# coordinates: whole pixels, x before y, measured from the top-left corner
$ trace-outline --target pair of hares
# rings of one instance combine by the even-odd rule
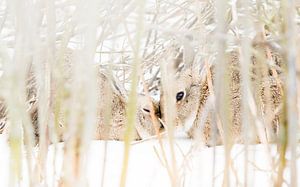
[[[201,141],[208,145],[217,145],[223,142],[224,132],[224,128],[228,128],[227,132],[232,142],[239,143],[245,142],[242,125],[242,100],[240,52],[237,50],[226,53],[226,59],[228,67],[226,70],[226,76],[222,79],[227,79],[229,83],[229,88],[226,92],[228,100],[227,103],[227,127],[222,126],[220,119],[215,101],[214,87],[213,83],[215,79],[215,70],[218,63],[214,62],[211,64],[202,62],[197,64],[193,56],[184,57],[185,53],[192,56],[191,47],[187,47],[173,59],[174,63],[172,64],[176,75],[174,79],[173,90],[171,97],[176,100],[176,126],[182,126],[190,137]],[[257,52],[252,55],[250,69],[250,85],[254,98],[254,103],[255,107],[252,114],[246,114],[250,117],[248,122],[249,126],[247,128],[252,139],[247,141],[254,143],[258,143],[262,141],[259,136],[257,123],[263,126],[263,130],[267,137],[267,141],[273,141],[278,131],[280,110],[283,95],[281,81],[279,78],[280,70],[273,68],[282,66],[282,60],[278,54],[273,50],[269,50],[268,46],[261,46],[253,44],[253,49]],[[165,119],[165,113],[164,90],[162,86],[161,95],[161,102],[160,102],[162,118]],[[273,67],[266,63],[267,60],[275,62]]]
[[[177,57],[172,65],[176,71],[176,76],[173,84],[174,86],[172,94],[167,96],[176,101],[176,124],[170,124],[177,126],[181,123],[192,138],[199,137],[208,145],[221,144],[222,130],[216,111],[213,95],[214,65],[210,66],[206,65],[199,69],[199,64],[195,63],[194,56],[187,58],[183,56],[192,54],[187,51],[192,49],[190,47],[182,52]],[[127,101],[126,96],[120,92],[120,89],[111,77],[99,72],[97,77],[100,90],[98,102],[98,118],[96,132],[94,138],[99,139],[104,139],[123,140],[126,127],[126,105]],[[257,119],[261,116],[260,120],[270,124],[271,133],[276,133],[279,122],[279,117],[278,108],[281,102],[282,92],[280,82],[276,81],[278,74],[277,70],[267,67],[268,74],[266,76],[261,68],[265,62],[261,62],[255,54],[252,58],[252,66],[251,85],[254,91],[257,103]],[[243,142],[241,122],[241,79],[239,57],[239,52],[231,52],[227,54],[229,64],[228,75],[230,86],[228,93],[229,97],[229,108],[228,113],[230,121],[229,133],[235,142]],[[163,122],[166,116],[164,97],[165,91],[163,86],[161,86],[161,95],[159,104],[145,95],[138,95],[138,102],[134,135],[135,140],[143,139],[156,134],[158,130],[155,124],[161,116]],[[37,107],[31,110],[31,115],[36,135],[38,136],[38,112]],[[2,103],[0,107],[2,113],[6,110]],[[268,106],[273,112],[266,115]],[[154,115],[149,115],[152,110]],[[277,64],[281,60],[275,60]],[[6,116],[1,114],[4,120]],[[268,115],[272,117],[263,118]],[[266,90],[270,90],[268,95]],[[278,57],[274,54],[273,57]],[[108,115],[107,119],[104,117]]]

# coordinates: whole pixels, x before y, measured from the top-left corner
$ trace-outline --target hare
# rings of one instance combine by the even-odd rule
[[[214,99],[213,93],[214,67],[207,64],[200,69],[199,69],[193,61],[187,61],[181,56],[185,55],[181,51],[180,58],[175,59],[175,68],[178,74],[175,79],[173,98],[176,99],[177,119],[176,117],[177,125],[182,125],[191,138],[200,138],[207,146],[222,144],[222,127],[218,121],[218,117],[215,112],[213,99]],[[263,116],[266,112],[266,108],[269,101],[271,112],[271,131],[275,134],[278,128],[280,111],[279,110],[280,104],[282,100],[282,92],[280,80],[278,82],[278,73],[276,70],[269,68],[268,75],[263,75],[259,61],[257,56],[253,55],[252,58],[252,66],[253,75],[251,75],[251,84],[253,88],[257,102],[257,108],[261,110],[257,112]],[[240,55],[237,51],[227,52],[228,62],[228,78],[230,82],[229,95],[229,105],[230,109],[228,114],[230,121],[229,133],[235,143],[243,143],[241,119],[241,76],[239,68]],[[282,63],[279,55],[273,52],[272,56],[276,61],[277,64]],[[162,108],[162,119],[164,119],[164,112],[163,107],[165,104],[163,99],[161,99],[160,104]],[[179,66],[178,60],[185,64],[183,68]],[[268,99],[265,94],[267,89],[270,91]],[[164,91],[162,87],[161,98],[163,98]],[[254,141],[259,142],[257,136]],[[201,69],[201,77],[200,77],[200,71]],[[265,118],[264,122],[268,120]],[[254,48],[258,48],[256,45]]]
[[[108,79],[103,73],[97,78],[99,79],[100,93],[101,96],[99,100],[99,116],[96,133],[96,139],[102,139],[123,140],[126,127],[126,97],[117,91],[119,88],[114,84],[109,84],[110,81]],[[158,124],[158,119],[160,115],[159,105],[145,95],[139,94],[137,100],[138,100],[136,118],[136,123],[134,133],[134,139],[137,140],[143,139],[156,134],[155,124]],[[155,119],[151,119],[150,111],[153,105]],[[108,114],[110,121],[107,125],[105,122],[105,114]],[[113,93],[111,97],[108,97],[109,93]],[[110,109],[107,109],[106,106],[110,106]],[[159,130],[159,126],[157,130]]]
[[[127,96],[126,92],[122,87],[118,85],[118,80],[111,75],[108,75],[106,70],[102,68],[98,65],[94,66],[97,68],[97,73],[96,77],[98,89],[97,98],[97,120],[96,129],[94,135],[94,139],[109,140],[123,140],[126,127],[126,115]],[[158,124],[158,120],[160,113],[158,103],[154,101],[151,97],[147,97],[141,94],[138,94],[137,99],[137,105],[136,122],[134,130],[134,140],[138,140],[143,139],[156,134],[160,127],[156,129],[155,124]],[[68,59],[71,59],[71,62],[67,62],[68,64],[72,62],[72,54],[68,54],[71,55]],[[153,111],[154,115],[151,119],[151,112],[153,106]],[[72,64],[67,66],[72,68]],[[69,77],[68,75],[65,77]]]
[[[103,71],[99,71],[96,77],[97,79],[97,84],[99,88],[98,98],[96,130],[92,138],[95,139],[123,140],[126,127],[126,107],[127,103],[126,94],[120,92],[120,88],[113,79],[106,75]],[[134,131],[134,140],[139,140],[156,134],[160,127],[156,128],[154,125],[159,120],[160,112],[158,103],[153,101],[151,98],[141,94],[139,94],[137,99],[138,101],[136,117],[136,123]],[[35,75],[32,69],[28,75],[27,86],[27,102],[29,106],[28,112],[32,120],[36,143],[38,142],[39,136],[39,126],[38,99],[38,89],[36,83]],[[56,129],[60,142],[65,140],[64,132],[68,130],[68,126],[66,118],[65,111],[68,111],[69,103],[68,103],[70,99],[67,93],[64,97],[65,101],[60,105],[58,116],[59,129]],[[73,51],[69,50],[66,55],[68,56],[63,60],[65,64],[61,67],[67,67],[64,84],[69,84],[73,81],[70,78],[72,65]],[[0,103],[1,124],[6,124],[6,119],[7,121],[5,103],[4,101]],[[60,99],[56,90],[54,88],[51,93],[53,101],[50,101],[53,103],[52,107],[58,107],[55,105],[56,100]],[[50,116],[53,116],[57,108],[52,108]],[[153,107],[154,113],[154,119],[150,114]],[[94,68],[101,69],[98,65]],[[64,88],[68,88],[68,86],[64,86]],[[2,130],[4,125],[1,125]]]

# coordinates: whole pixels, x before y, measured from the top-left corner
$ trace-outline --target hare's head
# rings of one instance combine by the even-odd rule
[[[192,116],[196,114],[198,103],[198,99],[200,95],[199,91],[199,78],[198,73],[199,75],[198,69],[193,62],[194,60],[194,54],[190,51],[188,53],[186,48],[178,54],[176,58],[172,60],[174,62],[167,62],[172,64],[167,68],[167,72],[169,69],[175,76],[171,79],[172,83],[168,83],[162,84],[161,89],[160,105],[162,110],[162,119],[164,120],[167,112],[165,111],[167,104],[166,97],[172,99],[176,106],[176,117],[177,125],[182,124],[184,125],[188,119]],[[172,87],[168,93],[166,93],[166,87],[165,89],[166,84]],[[189,50],[192,50],[190,47]]]
[[[138,117],[137,121],[136,128],[141,139],[147,138],[147,137],[155,135],[155,134],[163,129],[163,126],[160,124],[159,119],[161,117],[161,113],[159,103],[152,98],[152,97],[141,94],[139,95],[138,96],[138,109],[137,113]]]
[[[197,110],[199,101],[200,94],[200,90],[198,81],[196,80],[191,70],[186,70],[183,72],[181,72],[181,74],[175,81],[179,84],[175,87],[173,96],[171,97],[175,98],[177,114],[177,120],[181,123],[185,124],[187,120],[191,117],[196,115]]]
[[[197,110],[199,102],[200,92],[200,87],[198,81],[193,77],[195,76],[190,69],[182,71],[179,76],[175,78],[174,88],[173,89],[171,93],[171,97],[175,100],[176,110],[176,120],[178,124],[176,125],[184,125],[187,121],[187,120],[196,115]],[[164,121],[165,115],[164,109],[166,105],[164,97],[164,92],[162,87],[161,93],[161,97],[160,104],[162,111],[162,118]]]

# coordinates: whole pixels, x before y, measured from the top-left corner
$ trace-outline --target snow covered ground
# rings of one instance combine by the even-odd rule
[[[175,147],[178,175],[182,182],[182,186],[192,187],[207,186],[221,186],[223,181],[224,167],[224,147],[222,146],[211,148],[196,146],[193,141],[184,137],[178,137],[176,141]],[[157,140],[152,140],[132,145],[131,149],[127,185],[129,187],[171,186],[167,171],[160,160],[162,153],[159,144]],[[248,157],[249,161],[248,168],[248,181],[249,186],[273,186],[275,181],[272,177],[272,169],[270,166],[270,157],[274,158],[276,147],[271,145],[271,155],[266,154],[265,146],[261,145],[253,145],[248,147]],[[123,155],[123,143],[115,141],[107,141],[107,152],[105,164],[104,186],[112,187],[119,186]],[[92,141],[86,160],[86,176],[88,185],[93,187],[100,186],[103,179],[102,171],[103,167],[105,141]],[[232,150],[231,155],[233,159],[232,166],[233,169],[230,170],[231,186],[244,186],[244,166],[245,150],[243,145],[235,145]],[[49,186],[56,186],[58,177],[62,164],[62,150],[63,144],[58,144],[56,155],[56,176],[53,175],[53,160],[54,156],[53,147],[49,147],[48,164],[47,169],[48,171],[47,182]],[[5,137],[1,134],[0,143],[0,176],[1,186],[8,186],[9,172],[9,150],[6,143]],[[28,177],[24,168],[22,186],[28,186]],[[170,159],[170,153],[167,139],[163,142],[167,155],[169,161]],[[285,174],[285,179],[289,181],[288,176],[289,170]],[[300,163],[298,159],[297,165],[300,169]],[[300,178],[299,171],[298,178]],[[215,157],[213,156],[215,151]]]

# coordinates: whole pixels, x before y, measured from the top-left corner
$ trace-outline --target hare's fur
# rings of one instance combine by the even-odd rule
[[[216,114],[216,110],[212,107],[212,103],[207,103],[209,97],[213,91],[213,87],[208,86],[214,81],[214,65],[207,69],[204,78],[200,79],[199,72],[193,72],[193,66],[188,66],[187,68],[183,68],[176,79],[175,91],[174,94],[184,91],[185,93],[185,97],[176,103],[177,111],[177,125],[183,125],[190,137],[194,138],[198,137],[208,145],[221,144],[220,128],[217,128],[218,118]],[[271,74],[271,68],[269,67],[267,76],[262,75],[262,71],[258,65],[259,62],[253,54],[252,61],[252,67],[253,75],[251,75],[251,84],[256,98],[258,111],[261,116],[264,116],[266,109],[266,105],[269,104],[272,111],[271,120],[272,129],[273,133],[276,133],[278,128],[280,112],[278,109],[282,100],[282,94],[281,83],[277,75],[274,75],[274,70]],[[229,81],[229,108],[230,130],[229,132],[234,142],[243,143],[241,119],[241,81],[239,57],[239,53],[235,51],[227,53],[228,59],[228,70],[227,70]],[[265,89],[270,89],[270,99],[267,99],[265,95]],[[282,63],[277,54],[273,56],[278,64]],[[159,105],[164,105],[163,99]],[[192,124],[187,123],[192,119]],[[254,141],[259,142],[258,137]],[[266,118],[261,121],[265,122]],[[255,126],[252,122],[251,126]],[[163,112],[161,117],[164,117]]]
[[[126,127],[126,106],[127,102],[126,97],[119,92],[117,87],[111,79],[100,71],[97,75],[97,84],[99,93],[97,93],[98,97],[97,116],[97,121],[96,130],[94,135],[94,139],[123,140]],[[138,102],[136,118],[136,125],[134,129],[134,139],[137,140],[151,136],[156,133],[153,123],[153,120],[157,120],[156,115],[153,117],[156,119],[152,119],[149,112],[152,104],[155,114],[159,113],[159,105],[144,95],[139,94],[137,98]],[[30,70],[27,83],[27,102],[29,106],[28,114],[31,118],[34,129],[34,133],[37,141],[39,137],[38,107],[38,102],[36,98],[38,98],[38,91],[33,70]],[[60,139],[65,140],[64,134],[68,129],[65,112],[69,110],[69,103],[68,94],[62,96],[66,101],[63,100],[60,106],[58,117],[59,129],[56,129]],[[62,67],[67,67],[67,72],[63,75],[65,80],[63,84],[70,84],[71,80],[70,81],[71,70],[68,69],[72,66],[72,53],[68,53],[63,61],[64,65]],[[0,118],[1,122],[0,131],[4,130],[4,124],[7,124],[7,112],[4,99],[1,99],[0,106]],[[60,99],[56,90],[52,88],[52,99],[53,107],[50,115],[54,116],[57,109],[55,104],[57,99]],[[69,87],[70,86],[63,85],[64,89]],[[56,81],[54,84],[58,84]],[[100,69],[99,66],[96,67]],[[53,87],[58,87],[58,85]]]
[[[123,140],[126,128],[126,100],[119,94],[111,88],[107,79],[104,75],[100,75],[99,78],[100,93],[101,97],[99,99],[99,115],[97,128],[96,133],[96,139],[104,139]],[[150,114],[150,109],[153,104],[154,113],[159,112],[158,104],[154,102],[150,101],[148,97],[140,94],[137,98],[138,102],[136,118],[136,123],[134,135],[135,140],[146,138],[155,134],[154,122],[152,120]],[[109,122],[107,125],[105,122],[105,117],[108,113]],[[110,106],[111,110],[109,112],[106,106]],[[109,96],[111,92],[112,96],[110,98]],[[148,111],[144,111],[145,108]],[[158,119],[153,119],[154,120]]]

